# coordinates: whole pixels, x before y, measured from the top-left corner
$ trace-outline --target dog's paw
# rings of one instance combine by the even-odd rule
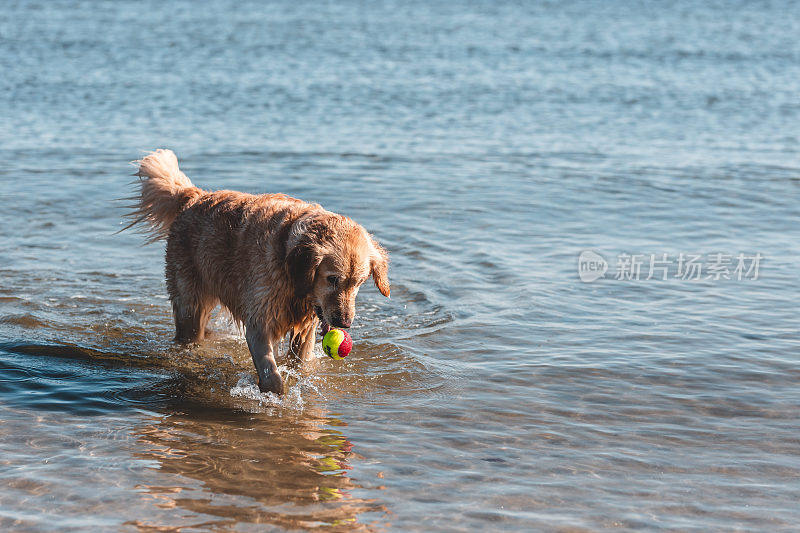
[[[258,385],[261,392],[271,392],[280,395],[284,394],[284,386],[283,381],[278,373],[277,372],[271,373],[267,376],[260,376]]]

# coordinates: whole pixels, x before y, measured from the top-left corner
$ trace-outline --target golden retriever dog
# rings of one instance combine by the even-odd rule
[[[245,330],[247,343],[257,372],[260,391],[281,394],[284,387],[275,359],[281,341],[290,333],[289,355],[297,361],[307,361],[312,358],[317,326],[321,323],[323,333],[331,327],[349,328],[355,316],[355,299],[360,286],[371,276],[384,297],[390,294],[387,253],[364,228],[347,217],[327,211],[317,204],[308,203],[282,194],[255,195],[232,191],[207,192],[195,186],[178,167],[178,160],[172,151],[161,148],[136,161],[141,190],[129,215],[133,220],[127,228],[143,222],[149,226],[151,242],[166,238],[166,282],[173,310],[177,343],[201,342],[211,313],[218,304],[224,306]]]

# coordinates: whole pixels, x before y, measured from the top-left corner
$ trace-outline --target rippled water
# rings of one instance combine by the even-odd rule
[[[798,331],[800,231],[800,50],[797,6],[792,2],[526,3],[171,3],[151,2],[10,2],[0,6],[0,526],[7,530],[170,529],[493,530],[558,529],[791,530],[800,522],[800,337]],[[136,233],[115,234],[124,208],[112,200],[131,194],[129,161],[158,146],[175,149],[187,174],[202,187],[286,192],[351,216],[377,235],[392,254],[392,300],[362,290],[352,355],[341,363],[320,358],[316,374],[291,374],[288,394],[281,399],[258,394],[245,342],[222,314],[213,320],[215,338],[186,350],[175,347],[163,275],[163,244],[146,246]],[[758,279],[732,280],[616,280],[615,261],[620,254],[763,254]],[[611,263],[605,278],[588,284],[578,278],[578,254],[596,250]]]

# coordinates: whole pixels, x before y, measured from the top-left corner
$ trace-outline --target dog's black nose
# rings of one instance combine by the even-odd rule
[[[351,327],[352,323],[352,319],[346,319],[342,318],[341,314],[337,313],[332,316],[332,326],[338,328],[347,328]]]

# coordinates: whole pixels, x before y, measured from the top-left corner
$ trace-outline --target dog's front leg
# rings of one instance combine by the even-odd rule
[[[273,338],[268,328],[262,326],[248,325],[246,328],[246,337],[248,345],[258,376],[259,389],[263,392],[272,392],[278,394],[282,394],[284,389],[283,382],[277,369],[274,346],[278,339]]]
[[[308,363],[314,359],[314,349],[316,338],[316,329],[319,323],[316,317],[301,330],[293,332],[288,355],[289,359],[295,363]]]

